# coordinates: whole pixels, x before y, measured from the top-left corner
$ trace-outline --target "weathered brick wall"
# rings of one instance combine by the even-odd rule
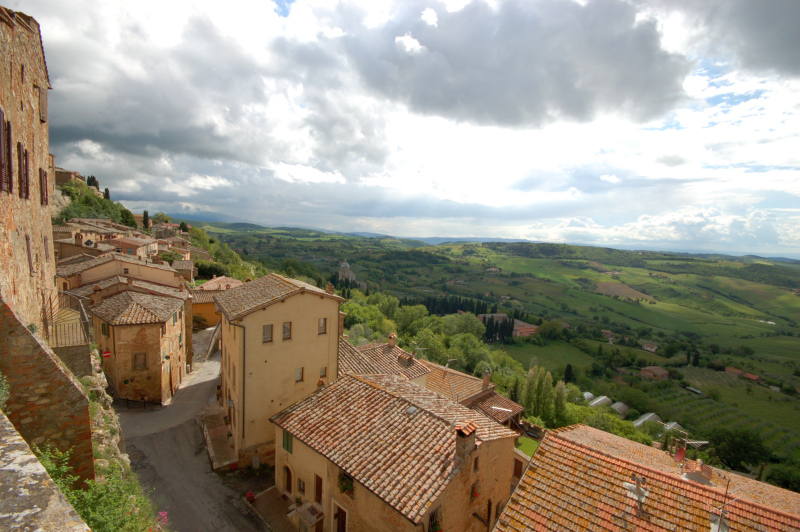
[[[77,476],[83,479],[94,479],[94,469],[89,406],[89,401],[81,385],[46,344],[30,332],[11,308],[4,301],[0,305],[0,370],[7,378],[10,388],[10,397],[6,409],[9,419],[27,442],[32,445],[41,445],[49,441],[62,451],[72,449],[71,463]]]
[[[0,108],[11,127],[11,174],[13,181],[13,191],[0,191],[0,268],[0,293],[5,301],[13,307],[24,324],[43,325],[43,313],[49,306],[54,287],[55,263],[49,207],[42,204],[39,176],[39,168],[48,171],[48,197],[54,196],[55,170],[49,152],[49,120],[41,121],[39,88],[49,89],[49,83],[38,23],[30,17],[0,8],[0,73]],[[29,197],[20,198],[18,142],[28,153]],[[31,259],[29,264],[27,249],[30,244]]]
[[[59,347],[52,349],[55,353],[70,370],[74,376],[79,377],[87,376],[92,374],[92,365],[90,349],[88,345],[81,346]]]

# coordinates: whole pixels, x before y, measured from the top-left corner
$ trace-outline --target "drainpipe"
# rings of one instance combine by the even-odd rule
[[[245,413],[245,404],[246,390],[245,386],[246,380],[246,328],[239,324],[231,322],[231,325],[241,328],[242,332],[242,388],[241,411],[242,435],[242,447],[244,447],[245,431],[245,422],[246,418]]]

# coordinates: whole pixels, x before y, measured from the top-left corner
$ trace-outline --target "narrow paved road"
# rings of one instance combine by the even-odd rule
[[[220,364],[218,351],[209,360],[196,362],[194,372],[175,396],[171,405],[150,411],[119,407],[118,412],[131,464],[146,491],[151,491],[150,496],[159,511],[167,511],[169,528],[177,532],[240,532],[265,530],[263,523],[240,499],[246,490],[236,476],[225,477],[212,472],[199,418],[204,409],[215,400]]]

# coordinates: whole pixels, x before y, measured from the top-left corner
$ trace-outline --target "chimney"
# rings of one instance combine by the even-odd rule
[[[490,376],[490,372],[486,371],[483,375],[483,381],[482,386],[485,391],[489,386],[491,382]]]
[[[100,304],[101,300],[102,300],[100,292],[102,291],[101,287],[99,285],[95,285],[93,288],[93,293],[91,297],[92,305],[96,307],[96,306]]]
[[[80,233],[76,233],[75,236],[75,244],[81,246],[83,245],[83,235]]]
[[[456,427],[456,459],[465,463],[470,453],[475,449],[475,440],[477,425],[474,421],[470,421],[470,422]]]
[[[98,248],[98,242],[95,242],[94,244],[94,248]]]
[[[212,279],[216,279],[217,276],[214,274],[212,277]]]
[[[338,323],[339,336],[343,336],[344,326],[344,319],[347,314],[343,312],[340,311],[339,314],[339,325]]]
[[[397,335],[394,333],[390,333],[388,337],[388,346],[391,347],[395,347],[396,345],[396,341]]]
[[[328,282],[325,287],[325,289],[326,293],[330,294],[334,294],[335,293],[335,289],[333,285],[329,282]]]
[[[179,288],[180,292],[184,292],[185,290],[185,286],[183,282],[181,282]]]

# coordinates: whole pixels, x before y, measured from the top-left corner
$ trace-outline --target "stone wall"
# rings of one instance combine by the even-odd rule
[[[92,366],[90,350],[88,345],[81,346],[59,347],[53,349],[54,352],[76,377],[84,377],[92,374]]]
[[[89,401],[81,385],[64,364],[42,340],[30,332],[15,313],[6,303],[2,302],[0,306],[0,370],[7,378],[10,389],[10,398],[6,407],[8,417],[23,438],[31,445],[41,445],[49,441],[62,451],[72,450],[71,463],[76,475],[83,479],[94,479],[94,471],[89,406]]]
[[[0,530],[39,531],[88,532],[89,528],[81,519],[45,470],[24,440],[2,412],[0,412]]]
[[[50,307],[50,299],[55,294],[53,281],[55,269],[52,229],[49,207],[43,204],[39,175],[40,169],[48,172],[47,199],[54,195],[55,172],[52,158],[49,153],[49,123],[46,106],[49,83],[38,23],[26,15],[0,8],[0,82],[0,107],[4,116],[3,134],[7,133],[6,121],[11,130],[11,164],[12,191],[0,189],[0,295],[14,310],[25,325],[33,324],[41,328],[45,311]],[[28,158],[28,197],[20,197],[18,143],[22,146],[23,160],[26,151]]]

